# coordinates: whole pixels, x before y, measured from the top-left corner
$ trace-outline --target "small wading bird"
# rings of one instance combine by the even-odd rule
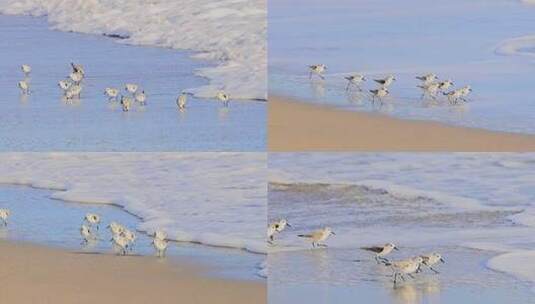
[[[66,94],[67,90],[71,87],[72,84],[73,83],[67,80],[61,80],[58,82],[58,86],[62,89],[64,94]]]
[[[447,98],[450,104],[457,104],[463,93],[464,92],[460,89],[458,89],[448,92],[444,92],[443,95],[447,96]]]
[[[112,237],[111,241],[118,254],[122,255],[126,255],[128,250],[129,244],[129,242],[123,235],[119,234],[114,234]]]
[[[439,88],[443,93],[455,84],[450,80],[444,80],[446,81],[439,82]]]
[[[312,65],[308,66],[309,70],[309,79],[311,79],[313,75],[316,75],[322,79],[325,79],[323,73],[327,70],[327,66],[324,64],[319,64],[315,65]]]
[[[77,84],[74,84],[69,87],[69,88],[65,93],[65,95],[66,99],[70,100],[76,98],[80,98],[82,89],[82,86]]]
[[[177,106],[180,111],[184,111],[186,107],[187,101],[187,96],[188,94],[184,92],[182,92],[178,97],[176,101]]]
[[[26,77],[28,77],[31,72],[31,70],[32,70],[30,66],[26,64],[22,64],[24,65],[21,65],[21,69],[25,76]]]
[[[74,73],[79,73],[83,75],[85,75],[85,71],[82,65],[80,64],[76,64],[72,62],[71,61],[71,66],[73,70]]]
[[[223,92],[218,92],[216,96],[219,101],[223,102],[223,104],[226,108],[228,106],[230,97],[227,93]]]
[[[23,80],[18,82],[18,86],[20,89],[22,94],[27,95],[28,95],[30,91],[29,88],[29,83],[25,80]]]
[[[122,108],[124,112],[128,112],[129,111],[131,107],[132,99],[130,97],[126,96],[121,96],[121,102]]]
[[[144,90],[140,92],[136,92],[134,95],[134,98],[136,102],[137,102],[141,105],[145,105],[146,103],[146,97],[145,92]]]
[[[374,81],[378,83],[384,88],[386,88],[390,86],[396,79],[393,75],[388,75],[388,76],[382,79],[374,79]]]
[[[275,222],[274,222],[269,225],[267,230],[268,242],[271,243],[274,239],[274,235],[283,231],[286,227],[286,226],[291,227],[291,226],[286,219],[281,219]]]
[[[84,75],[82,73],[78,72],[72,72],[69,76],[70,79],[76,84],[80,84],[84,77]]]
[[[109,101],[116,101],[118,96],[119,92],[116,88],[111,88],[109,87],[105,89],[104,93],[108,98]]]
[[[439,262],[444,263],[445,263],[445,261],[439,253],[434,252],[434,253],[427,254],[419,256],[422,258],[422,264],[431,270],[435,273],[437,274],[440,273],[431,266],[433,266]]]
[[[130,93],[133,94],[135,94],[136,93],[138,89],[138,85],[130,83],[129,83],[125,85],[125,90]]]
[[[5,209],[0,209],[0,220],[1,220],[3,225],[6,226],[7,226],[7,219],[8,219],[10,215],[10,211],[11,210],[3,208]]]
[[[321,229],[314,231],[309,234],[302,234],[298,235],[298,237],[305,238],[311,241],[313,247],[326,247],[328,246],[322,243],[320,243],[324,241],[331,235],[335,235],[335,234],[331,229],[330,227],[326,227]]]
[[[389,262],[387,261],[389,260],[384,257],[389,254],[394,250],[400,250],[392,243],[387,243],[386,245],[380,246],[362,247],[361,249],[368,251],[374,252],[376,255],[375,254],[375,259],[378,264],[381,262]]]
[[[464,98],[467,96],[472,92],[471,86],[469,85],[466,86],[460,89],[460,92],[461,94],[459,98],[464,101],[466,102],[468,101]]]
[[[95,226],[97,230],[99,229],[99,225],[101,220],[99,215],[94,213],[87,213],[84,218],[84,222],[86,222],[90,224],[91,226]]]
[[[112,235],[118,235],[122,234],[122,233],[126,228],[122,225],[118,223],[114,222],[112,222],[106,227],[109,228]]]
[[[421,89],[422,89],[422,93],[421,98],[422,99],[426,96],[428,96],[432,98],[432,99],[436,99],[436,96],[439,90],[440,84],[438,83],[427,83],[429,84],[418,85],[417,87]]]
[[[375,102],[376,98],[377,99],[382,102],[384,97],[386,97],[389,93],[388,89],[384,88],[386,87],[381,87],[381,88],[373,90],[369,90],[370,93],[371,91],[372,97],[372,102]]]
[[[347,86],[346,87],[346,91],[348,91],[351,86],[355,86],[359,91],[363,91],[362,90],[360,86],[363,81],[366,81],[366,79],[363,75],[357,74],[353,75],[347,76],[345,78],[348,82]]]
[[[136,238],[137,238],[135,233],[125,228],[121,235],[128,241],[129,249],[132,250],[135,243]]]
[[[418,271],[423,260],[420,256],[398,261],[389,263],[388,261],[385,265],[389,266],[393,269],[394,286],[396,285],[398,276],[405,281],[404,275],[408,275],[409,277],[414,278],[413,274]]]
[[[157,230],[154,234],[153,240],[152,243],[153,247],[156,249],[158,258],[159,257],[164,257],[165,255],[166,250],[168,246],[168,242],[166,239],[166,235],[163,231],[159,230]]]
[[[423,85],[426,85],[431,83],[438,79],[436,74],[431,73],[429,74],[424,75],[420,76],[417,76],[416,79],[421,80]]]
[[[80,228],[80,233],[83,239],[82,244],[88,244],[88,243],[96,240],[97,239],[95,235],[94,236],[89,226],[82,224]]]

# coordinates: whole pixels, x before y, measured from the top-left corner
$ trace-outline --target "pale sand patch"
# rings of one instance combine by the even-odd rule
[[[242,281],[211,278],[201,275],[206,269],[183,262],[175,262],[144,256],[121,257],[107,254],[86,254],[32,245],[0,241],[0,285],[2,289],[0,296],[0,303],[52,303],[56,304],[69,303],[130,303],[266,303],[266,286],[265,282]]]
[[[497,152],[508,151],[512,152],[535,151],[535,136],[501,132],[496,132],[480,129],[450,126],[444,124],[426,121],[406,120],[370,113],[354,112],[300,102],[286,98],[274,96],[270,96],[268,104],[268,151],[416,151]]]

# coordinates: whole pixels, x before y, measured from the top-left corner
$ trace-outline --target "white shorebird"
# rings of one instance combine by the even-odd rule
[[[84,76],[81,72],[72,72],[69,76],[70,79],[76,84],[81,84],[79,83],[83,80]]]
[[[376,255],[375,254],[375,259],[379,265],[380,261],[385,262],[389,262],[387,261],[389,260],[384,257],[389,254],[394,250],[400,250],[392,243],[387,243],[386,245],[380,246],[362,247],[361,249],[368,251],[374,252]]]
[[[118,254],[126,255],[128,250],[129,245],[129,241],[122,235],[118,234],[114,234],[111,239],[112,243],[116,250]]]
[[[144,89],[143,91],[134,93],[134,97],[135,101],[142,105],[145,105],[146,103],[146,95]]]
[[[138,89],[138,85],[130,83],[126,83],[128,84],[125,84],[125,90],[130,93],[133,94],[135,94],[136,93]]]
[[[439,83],[439,89],[443,92],[447,91],[450,88],[454,85],[453,81],[448,79],[449,80],[447,80],[440,82]]]
[[[438,274],[439,272],[432,267],[434,265],[438,263],[439,262],[445,263],[445,261],[441,255],[438,253],[434,252],[432,253],[419,256],[423,259],[422,264],[430,269],[434,272]]]
[[[80,228],[80,233],[83,239],[82,244],[86,244],[92,241],[94,241],[96,240],[96,236],[94,235],[93,234],[89,226],[82,224]]]
[[[225,107],[228,106],[230,97],[227,93],[221,91],[217,93],[216,98],[222,102]]]
[[[132,250],[135,243],[136,239],[137,238],[135,233],[125,228],[121,235],[128,241],[129,249]]]
[[[320,243],[324,241],[331,235],[335,235],[335,234],[330,227],[324,227],[324,228],[314,231],[309,234],[302,234],[297,236],[299,237],[309,239],[311,242],[313,247],[326,247],[328,246],[322,243]]]
[[[360,91],[362,91],[360,84],[364,81],[366,81],[366,79],[363,75],[359,74],[353,74],[355,75],[350,75],[345,77],[345,78],[348,82],[347,86],[346,87],[346,91],[349,90],[350,86],[354,86]]]
[[[118,235],[122,234],[125,229],[127,229],[122,225],[121,224],[114,222],[112,222],[106,227],[109,228],[112,235]]]
[[[121,102],[122,108],[124,112],[128,112],[129,111],[131,107],[132,99],[130,97],[126,96],[121,96]]]
[[[420,76],[417,76],[416,79],[421,80],[423,85],[426,85],[431,83],[438,79],[436,74],[431,73],[429,74],[424,75]]]
[[[152,243],[157,252],[157,256],[160,257],[164,257],[165,255],[166,250],[168,246],[168,241],[164,239],[159,239],[161,238],[154,237]]]
[[[76,98],[80,98],[82,89],[82,86],[78,84],[74,84],[69,87],[69,88],[65,93],[65,97],[69,100]]]
[[[461,88],[460,90],[461,94],[460,99],[461,99],[466,102],[467,100],[464,98],[467,96],[472,92],[471,86],[469,85],[466,86]]]
[[[21,67],[22,72],[24,73],[25,77],[28,77],[31,72],[31,66],[30,66],[26,64],[22,64]]]
[[[383,98],[387,96],[389,93],[388,89],[384,87],[379,88],[374,90],[369,90],[369,91],[372,95],[372,100],[374,103],[376,98],[380,100],[382,103]]]
[[[187,102],[187,96],[188,94],[184,92],[182,92],[178,97],[176,101],[176,103],[180,111],[181,109],[181,111],[185,110]]]
[[[22,80],[18,82],[18,87],[20,88],[21,92],[21,93],[26,95],[29,94],[30,90],[29,89],[29,84],[26,80]]]
[[[99,215],[95,213],[87,213],[84,218],[84,222],[86,222],[90,224],[91,226],[95,226],[97,230],[99,229],[99,225],[101,220]]]
[[[67,80],[61,80],[58,82],[58,86],[63,90],[64,94],[66,94],[67,90],[71,87],[72,83],[71,81]]]
[[[312,65],[308,66],[309,70],[310,70],[309,75],[309,79],[311,79],[314,74],[318,76],[322,79],[325,79],[323,73],[327,70],[327,66],[324,64],[315,64],[317,65]]]
[[[388,75],[388,76],[382,79],[374,79],[374,81],[378,83],[384,88],[386,88],[390,86],[396,79],[393,75]]]
[[[423,99],[426,96],[428,96],[432,98],[432,99],[436,99],[436,95],[438,94],[440,86],[440,84],[435,82],[431,82],[433,83],[424,84],[416,86],[421,89],[422,89],[422,94],[421,98]]]
[[[3,208],[5,209],[0,209],[0,219],[5,227],[6,225],[7,227],[7,220],[10,215],[10,211],[11,210]]]
[[[72,62],[71,61],[71,66],[73,70],[74,73],[82,73],[80,74],[85,75],[85,71],[82,65],[80,64],[76,64]]]
[[[116,100],[117,98],[119,93],[118,89],[109,87],[107,88],[105,88],[104,94],[107,96],[110,101],[113,100],[117,101]]]
[[[458,103],[458,101],[462,96],[463,92],[461,89],[457,89],[449,92],[445,92],[442,94],[446,95],[448,100],[450,104],[454,104]]]
[[[153,235],[153,237],[159,239],[164,240],[167,238],[167,234],[164,231],[160,230],[156,230]]]
[[[418,271],[423,260],[420,256],[390,263],[386,263],[387,266],[391,266],[393,272],[394,282],[394,286],[396,285],[398,276],[405,280],[404,276],[405,274],[412,278],[415,278],[411,275]]]
[[[287,226],[291,228],[291,226],[286,219],[281,219],[279,220],[274,222],[269,225],[267,230],[267,234],[270,244],[274,239],[274,235],[283,231]]]

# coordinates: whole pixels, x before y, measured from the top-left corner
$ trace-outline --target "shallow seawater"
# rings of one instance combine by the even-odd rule
[[[454,125],[533,134],[535,129],[532,119],[535,114],[535,100],[530,79],[535,70],[533,58],[528,56],[503,56],[495,53],[497,46],[504,41],[516,37],[533,34],[535,21],[532,17],[535,7],[523,4],[519,1],[465,1],[459,0],[436,3],[420,0],[401,1],[383,0],[344,0],[337,3],[299,0],[283,1],[276,0],[269,3],[270,48],[269,57],[269,90],[271,94],[293,97],[303,101],[328,105],[348,110],[379,113],[407,119],[430,120]],[[473,91],[467,104],[450,106],[442,95],[436,102],[428,98],[422,99],[415,75],[435,72],[442,80],[451,78],[457,87],[471,84]],[[391,95],[383,104],[371,102],[369,90],[376,87],[374,80],[393,73],[397,79],[390,89]],[[354,89],[347,93],[345,75],[358,72],[368,75],[368,79],[364,84],[362,93]],[[309,81],[307,65],[323,63],[328,66],[324,82],[316,77]]]
[[[182,90],[198,87],[206,83],[206,79],[195,76],[194,70],[212,63],[191,60],[189,52],[170,49],[126,45],[115,39],[102,36],[63,32],[50,30],[45,18],[39,17],[0,15],[0,46],[2,53],[0,60],[0,87],[3,93],[0,103],[3,110],[0,116],[0,150],[7,151],[237,151],[261,151],[265,149],[266,119],[266,103],[257,101],[232,101],[227,109],[218,101],[190,98],[185,112],[177,111],[176,98]],[[130,112],[124,113],[118,103],[109,102],[103,92],[106,87],[124,88],[124,83],[137,83],[147,93],[147,106],[134,106]],[[57,83],[70,73],[70,62],[82,63],[86,71],[81,100],[73,102],[65,102]],[[31,65],[33,69],[29,79],[31,95],[22,97],[16,83],[24,78],[19,66],[24,63]]]
[[[79,252],[114,254],[110,241],[111,236],[106,226],[112,221],[119,222],[134,231],[142,220],[119,207],[111,205],[83,204],[50,199],[51,191],[23,186],[0,185],[0,208],[9,208],[11,212],[8,225],[0,228],[0,237],[11,240],[30,242],[48,246],[58,247]],[[209,266],[208,275],[217,277],[250,280],[262,280],[257,275],[257,267],[265,259],[265,255],[254,254],[234,249],[213,247],[189,243],[177,242],[171,242],[167,251],[167,257],[171,260],[175,257],[186,258],[190,261]],[[79,231],[84,215],[89,212],[94,212],[102,216],[102,222],[98,231],[98,241],[90,246],[82,245],[82,241]],[[151,238],[141,232],[137,232],[137,240],[132,254],[148,255],[153,256],[155,252],[151,244]]]

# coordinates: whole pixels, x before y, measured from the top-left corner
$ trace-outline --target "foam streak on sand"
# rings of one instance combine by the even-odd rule
[[[144,222],[137,228],[143,231],[152,232],[157,229],[164,229],[172,240],[196,242],[208,245],[238,248],[260,253],[266,252],[264,234],[266,223],[265,153],[143,153],[123,154],[119,153],[47,154],[33,154],[0,154],[0,183],[9,184],[19,184],[56,190],[63,189],[52,194],[53,198],[71,202],[103,204],[115,204],[142,218]]]
[[[503,42],[496,48],[496,53],[502,55],[519,55],[535,57],[535,35],[530,35],[509,39]]]
[[[226,90],[233,98],[248,99],[266,99],[266,13],[265,2],[261,0],[225,0],[221,1],[205,0],[187,0],[183,1],[165,0],[148,2],[143,0],[0,0],[0,14],[29,14],[35,16],[46,15],[53,28],[57,30],[96,34],[104,34],[114,37],[125,37],[124,43],[193,50],[197,52],[196,58],[218,61],[217,66],[198,70],[197,74],[211,80],[209,85],[191,90],[199,97],[214,97],[218,90]]]

